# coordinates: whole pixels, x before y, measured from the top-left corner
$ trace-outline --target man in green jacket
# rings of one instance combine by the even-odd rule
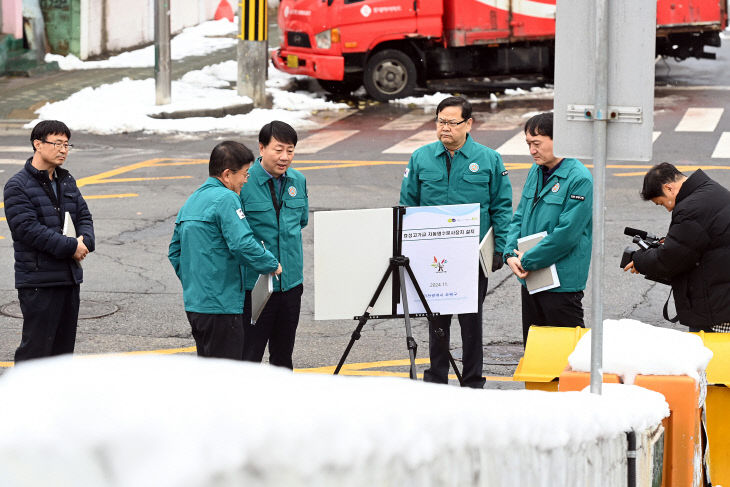
[[[530,118],[525,125],[526,140],[535,163],[529,171],[518,207],[513,217],[504,253],[507,264],[521,282],[523,339],[525,345],[530,326],[562,326],[567,327],[584,326],[582,300],[589,269],[592,244],[592,222],[593,180],[590,172],[579,160],[568,158],[557,158],[553,153],[553,113],[543,113]],[[547,267],[556,264],[560,286],[549,290],[530,294],[527,290],[524,279],[532,271]],[[538,244],[524,253],[517,250],[517,239],[544,231],[548,234]]]
[[[242,144],[234,141],[223,141],[212,150],[209,163],[209,178],[190,196],[177,215],[168,257],[182,285],[185,308],[199,356],[226,358],[241,360],[243,344],[244,263],[257,272],[280,274],[282,269],[274,256],[263,248],[253,236],[240,203],[239,194],[247,178],[253,157],[252,152]]]
[[[474,203],[480,203],[480,239],[484,237],[490,227],[494,227],[495,249],[501,249],[506,241],[507,231],[512,213],[512,188],[500,155],[495,151],[475,142],[469,134],[473,121],[471,104],[463,97],[450,97],[441,101],[437,108],[436,129],[437,141],[417,149],[412,155],[404,174],[400,195],[400,204],[407,206],[429,206]],[[482,309],[487,289],[487,280],[478,263],[478,255],[474,255],[475,263],[478,268],[478,306],[477,313],[458,314],[463,346],[463,386],[482,388],[485,382],[483,374]],[[440,315],[433,320],[429,327],[430,368],[424,372],[424,382],[448,383],[450,324],[452,315]],[[502,254],[498,252],[494,256],[491,270],[495,271],[503,266]]]
[[[258,276],[254,269],[247,269],[245,282],[246,300],[244,315],[244,335],[243,358],[248,361],[261,362],[268,342],[269,364],[293,369],[292,358],[303,290],[303,258],[302,229],[308,224],[308,197],[305,177],[298,171],[290,167],[293,160],[298,133],[289,125],[280,121],[273,121],[261,128],[259,135],[259,146],[260,156],[250,170],[250,181],[241,192],[241,204],[247,216],[256,240],[264,244],[282,264],[285,270],[274,284],[274,291],[255,324],[251,319],[251,292]]]

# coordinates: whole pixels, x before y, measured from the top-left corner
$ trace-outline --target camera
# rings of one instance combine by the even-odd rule
[[[663,237],[659,237],[643,230],[640,230],[629,227],[625,227],[624,231],[624,235],[632,237],[632,242],[641,249],[646,250],[653,248],[657,248],[661,246],[663,242]],[[622,269],[633,260],[633,255],[637,248],[628,245],[624,250],[621,261],[620,266]],[[644,275],[646,279],[668,285],[671,284],[669,279],[655,276]]]

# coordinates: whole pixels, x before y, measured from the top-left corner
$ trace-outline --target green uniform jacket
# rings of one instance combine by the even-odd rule
[[[308,199],[305,176],[290,167],[282,177],[281,194],[275,194],[278,203],[282,195],[281,206],[278,219],[272,196],[269,182],[273,178],[263,169],[259,157],[249,170],[249,180],[243,187],[241,193],[241,204],[257,241],[265,243],[266,248],[282,263],[282,273],[278,280],[274,279],[274,291],[286,291],[295,287],[303,282],[303,259],[302,230],[308,223]],[[259,275],[254,269],[246,268],[245,289],[252,290]]]
[[[521,261],[522,267],[527,271],[540,269],[556,264],[560,285],[549,292],[577,292],[585,289],[591,257],[592,237],[593,180],[590,171],[577,159],[563,159],[561,164],[542,187],[542,168],[535,164],[529,171],[518,207],[512,219],[506,246],[504,250],[505,262],[508,256],[514,256],[513,249],[517,248],[518,238],[545,231],[549,234],[537,245],[524,254]]]
[[[270,252],[264,250],[254,238],[241,207],[238,195],[224,186],[217,178],[211,177],[190,196],[177,215],[173,236],[169,248],[168,257],[183,287],[183,297],[186,311],[210,314],[239,314],[243,312],[244,292],[243,286],[244,272],[244,263],[262,274],[277,270],[278,262]]]
[[[449,174],[446,164],[449,154],[440,140],[419,148],[412,154],[403,177],[400,195],[400,204],[407,206],[429,206],[474,203],[480,203],[480,239],[484,237],[490,226],[494,226],[495,240],[495,249],[501,249],[505,245],[512,212],[512,187],[501,157],[497,152],[476,142],[467,133],[467,139],[464,145],[454,153]]]

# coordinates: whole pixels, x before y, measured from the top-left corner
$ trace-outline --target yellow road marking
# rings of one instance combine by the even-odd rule
[[[193,160],[176,162],[158,163],[153,166],[157,167],[180,166],[191,165],[195,165],[208,164],[208,160],[197,159]]]
[[[377,370],[368,370],[368,369],[410,365],[410,359],[401,359],[396,360],[373,362],[344,364],[339,375],[355,376],[400,377],[406,378],[409,377],[409,372],[401,372]],[[197,350],[195,346],[185,347],[144,351],[136,351],[102,354],[78,355],[79,358],[89,357],[110,356],[160,355],[169,355],[181,353],[193,353]],[[323,366],[325,367],[303,368],[293,369],[298,373],[333,374],[337,366]],[[497,381],[510,382],[514,380],[511,376],[486,376],[487,381]],[[422,365],[429,364],[429,359],[422,358],[414,360],[417,365]],[[0,362],[0,368],[6,368],[15,366],[13,362]],[[456,380],[456,375],[450,374],[449,379]],[[418,374],[418,378],[422,378],[424,374]]]
[[[77,181],[77,186],[80,187],[98,182],[98,181],[129,172],[138,169],[155,165],[158,163],[170,159],[164,158],[158,158],[139,162],[100,173],[95,175],[82,178]]]
[[[165,176],[163,177],[150,177],[128,178],[118,178],[106,179],[96,182],[86,184],[103,184],[112,183],[135,182],[161,180],[189,179],[193,176]]]
[[[84,196],[84,199],[101,199],[124,198],[135,197],[139,196],[139,194],[133,193],[128,193],[124,194],[120,194],[100,195],[92,195]]]

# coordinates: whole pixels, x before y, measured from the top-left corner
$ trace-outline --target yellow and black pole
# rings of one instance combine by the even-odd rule
[[[238,70],[237,91],[240,96],[247,96],[252,98],[255,107],[266,107],[265,83],[268,64],[268,23],[267,0],[242,0],[239,4],[239,12],[240,32],[238,44]]]

